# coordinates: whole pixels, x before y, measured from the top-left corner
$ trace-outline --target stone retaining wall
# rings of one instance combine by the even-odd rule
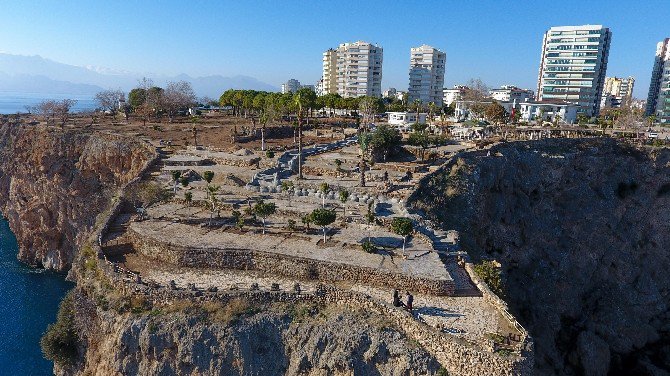
[[[114,272],[112,264],[104,263],[103,270],[109,275],[116,286],[121,286],[128,293],[145,298],[156,304],[165,304],[178,299],[185,299],[195,302],[213,301],[226,303],[234,299],[243,299],[253,305],[262,305],[275,302],[283,302],[294,304],[305,302],[312,302],[320,304],[332,304],[370,311],[390,319],[398,330],[417,342],[438,360],[441,365],[452,375],[474,376],[487,375],[531,375],[533,364],[532,353],[524,351],[520,354],[503,355],[492,352],[490,345],[471,342],[465,339],[446,334],[419,321],[406,311],[378,301],[365,294],[318,284],[315,292],[309,293],[278,289],[274,291],[254,289],[225,290],[214,292],[197,290],[172,289],[162,286],[150,287],[134,281],[133,277],[120,272]]]
[[[453,295],[455,288],[453,280],[440,280],[408,276],[403,274],[386,272],[371,268],[338,263],[334,263],[268,252],[244,249],[187,247],[179,246],[148,238],[129,228],[127,234],[136,251],[150,258],[163,261],[180,266],[203,268],[212,268],[246,270],[256,270],[274,274],[296,278],[329,282],[344,281],[350,281],[383,287],[394,286],[402,286],[402,288],[427,294],[442,295]]]

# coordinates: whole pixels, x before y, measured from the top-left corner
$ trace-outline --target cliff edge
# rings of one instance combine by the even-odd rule
[[[610,139],[554,139],[541,141],[500,144],[487,151],[462,153],[425,181],[409,201],[411,206],[449,229],[459,230],[461,246],[476,259],[497,259],[502,265],[502,273],[507,285],[506,298],[514,312],[536,341],[536,373],[541,374],[573,375],[638,374],[666,374],[670,367],[670,255],[670,149],[637,149]]]

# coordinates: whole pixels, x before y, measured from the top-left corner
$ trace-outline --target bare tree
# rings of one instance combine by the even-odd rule
[[[54,121],[56,110],[57,102],[53,100],[47,100],[40,102],[37,106],[36,112],[41,115],[48,125]]]
[[[98,103],[103,110],[108,111],[115,117],[118,109],[119,100],[126,98],[124,92],[118,89],[114,90],[109,90],[105,90],[97,93],[95,98]]]
[[[62,129],[65,124],[69,119],[70,115],[70,110],[77,102],[76,100],[68,99],[63,99],[65,100],[54,102],[54,112],[56,117],[60,120],[60,125]]]
[[[169,121],[172,122],[177,111],[181,109],[189,106],[196,102],[196,97],[191,85],[191,84],[185,81],[179,81],[177,82],[169,82],[163,94],[163,104],[168,114]]]

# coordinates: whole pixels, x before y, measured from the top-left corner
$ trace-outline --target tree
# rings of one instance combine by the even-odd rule
[[[412,106],[416,113],[416,121],[418,124],[420,117],[420,111],[422,110],[423,106],[423,104],[421,100],[417,98],[413,101]]]
[[[186,204],[189,206],[191,205],[193,196],[192,192],[185,192],[184,196]]]
[[[331,190],[331,188],[328,183],[324,182],[320,184],[319,189],[322,195],[322,207],[325,208],[325,200],[327,195]]]
[[[292,181],[288,180],[282,180],[281,185],[282,191],[286,193],[287,195],[288,205],[290,208],[291,204],[291,197],[294,191],[294,185]]]
[[[125,94],[119,89],[113,90],[104,90],[96,94],[95,99],[101,108],[107,112],[108,112],[115,118],[118,108],[120,100],[125,99]]]
[[[208,170],[203,173],[203,177],[207,183],[208,184],[210,184],[212,181],[214,176],[214,172]]]
[[[484,112],[485,118],[489,121],[496,123],[503,123],[507,117],[507,113],[502,105],[498,103],[494,102],[495,103],[488,104]]]
[[[310,214],[311,222],[318,226],[322,227],[323,233],[323,237],[324,245],[326,242],[326,232],[327,234],[326,226],[332,224],[336,219],[336,215],[335,211],[323,208],[317,208]]]
[[[403,257],[405,257],[405,248],[407,236],[409,236],[413,231],[413,224],[411,219],[407,218],[399,217],[394,217],[391,223],[391,228],[394,233],[403,237],[403,245],[402,247]]]
[[[421,147],[421,160],[424,161],[425,159],[425,151],[431,146],[437,143],[437,138],[429,135],[424,132],[414,132],[409,135],[408,142],[411,145]]]
[[[210,213],[209,226],[212,226],[213,217],[215,213],[218,213],[219,207],[219,200],[216,195],[220,188],[219,186],[212,186],[208,185],[207,188],[208,207],[209,205]]]
[[[311,89],[303,88],[298,90],[296,94],[293,96],[298,118],[298,125],[297,129],[298,135],[298,179],[303,179],[303,173],[302,169],[303,161],[303,129],[302,120],[304,115],[304,111],[314,105],[316,98],[315,93]]]
[[[191,84],[185,81],[179,81],[177,82],[169,82],[163,94],[163,104],[168,114],[169,121],[173,123],[174,115],[181,109],[193,105],[196,101],[196,96],[192,88]]]
[[[339,199],[342,204],[343,208],[343,215],[345,218],[346,221],[346,202],[348,199],[350,195],[350,193],[345,189],[341,189],[338,194]]]
[[[361,188],[366,186],[365,171],[367,167],[365,159],[366,154],[370,153],[371,144],[372,136],[369,132],[363,132],[358,134],[358,142],[360,149],[360,153],[361,157],[359,162],[360,184]]]
[[[381,152],[383,157],[383,161],[386,162],[387,156],[393,153],[400,144],[401,140],[402,139],[398,130],[393,127],[389,127],[388,125],[379,125],[374,131],[370,140],[370,144],[373,148],[371,155],[378,152]]]
[[[368,96],[364,96],[359,99],[359,108],[363,116],[363,120],[366,127],[370,123],[374,122],[374,118],[375,114],[379,111],[381,107],[381,103],[379,99],[374,97]]]
[[[253,212],[261,218],[262,222],[262,234],[265,234],[265,230],[266,218],[276,212],[276,205],[273,203],[267,203],[260,199],[253,207]]]
[[[173,170],[171,173],[173,179],[174,185],[174,191],[175,195],[177,193],[178,183],[181,176],[181,171],[177,170]]]
[[[59,118],[61,122],[61,128],[63,128],[66,122],[69,120],[70,110],[77,102],[76,100],[68,99],[63,99],[57,103],[56,109],[56,113]]]
[[[53,100],[48,100],[40,102],[37,106],[37,113],[42,116],[47,124],[48,125],[54,120],[56,112],[57,102]]]

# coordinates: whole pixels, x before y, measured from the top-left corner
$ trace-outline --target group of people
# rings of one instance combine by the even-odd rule
[[[413,303],[413,296],[408,290],[406,293],[406,299],[404,303],[400,298],[398,289],[394,289],[393,294],[393,298],[392,303],[394,307],[403,307],[411,313],[412,313]]]

